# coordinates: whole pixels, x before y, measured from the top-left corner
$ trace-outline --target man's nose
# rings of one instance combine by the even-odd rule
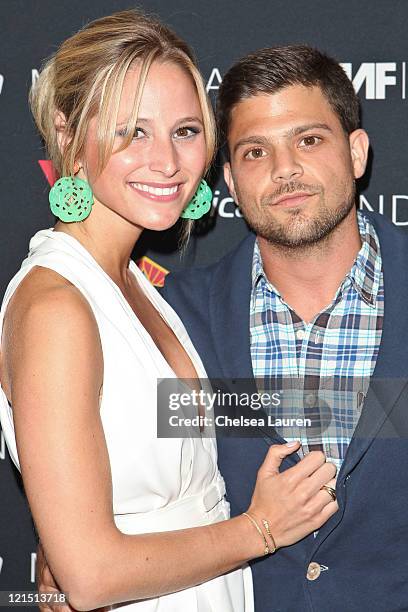
[[[282,149],[276,150],[273,157],[272,178],[274,182],[285,182],[298,179],[303,175],[303,168],[294,151],[287,147],[283,147]]]

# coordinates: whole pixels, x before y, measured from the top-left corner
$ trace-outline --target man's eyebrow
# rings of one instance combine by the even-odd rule
[[[238,148],[245,145],[250,144],[265,146],[269,145],[270,142],[269,139],[264,136],[258,135],[252,135],[241,139],[236,142],[233,149],[233,153],[235,153]]]
[[[333,130],[326,124],[324,123],[310,123],[312,124],[307,124],[299,126],[292,128],[285,133],[285,136],[293,137],[301,134],[307,131],[315,129],[319,129],[331,132],[332,134]]]
[[[310,130],[319,129],[327,131],[331,133],[334,131],[325,123],[312,123],[294,127],[290,129],[282,135],[285,137],[292,137],[300,135]],[[233,152],[234,154],[239,147],[249,144],[252,145],[269,146],[271,140],[264,136],[255,134],[238,140],[234,146]]]

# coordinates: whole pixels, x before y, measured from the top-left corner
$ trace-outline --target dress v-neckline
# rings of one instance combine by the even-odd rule
[[[109,283],[117,295],[122,306],[127,313],[130,319],[142,333],[146,341],[160,357],[160,359],[175,378],[179,378],[153,339],[151,335],[141,322],[125,297],[121,289],[97,261],[94,257],[81,243],[78,239],[65,232],[51,228],[48,230],[43,230],[38,233],[45,233],[50,237],[59,238],[66,242],[75,248],[85,257],[91,261],[101,274]],[[160,303],[160,297],[134,261],[130,258],[128,268],[135,279],[138,286],[153,307],[159,314],[162,319],[174,336],[190,360],[198,381],[206,375],[202,372],[202,367],[193,354],[191,350],[193,346],[190,339],[190,348],[185,340],[188,337],[185,331],[185,338],[180,338],[173,330],[174,322],[169,319],[165,310]],[[173,311],[174,319],[178,318],[177,314]],[[178,325],[182,328],[182,323],[179,319]],[[153,295],[154,290],[158,295]]]

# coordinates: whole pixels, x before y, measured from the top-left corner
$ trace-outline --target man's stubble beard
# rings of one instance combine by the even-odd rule
[[[295,207],[291,210],[287,209],[287,221],[283,223],[279,222],[266,212],[263,216],[253,207],[258,215],[247,214],[251,208],[250,204],[240,205],[241,212],[248,225],[257,235],[276,247],[292,251],[308,249],[324,242],[343,221],[349,214],[355,205],[355,198],[356,190],[354,181],[349,185],[342,185],[339,190],[343,195],[339,197],[341,204],[334,209],[329,208],[326,204],[324,190],[321,186],[307,186],[299,184],[288,184],[273,194],[275,198],[298,191],[307,191],[313,193],[319,197],[319,203],[313,216],[309,217],[303,214],[302,207]],[[266,211],[274,204],[269,204],[273,197],[267,196],[261,203],[262,210]],[[244,199],[237,189],[238,200],[242,203]]]

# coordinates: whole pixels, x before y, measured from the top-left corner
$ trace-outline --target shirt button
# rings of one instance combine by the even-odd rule
[[[321,569],[320,564],[319,564],[315,562],[311,562],[308,567],[307,573],[306,576],[309,581],[313,581],[320,577]]]
[[[305,400],[307,406],[311,407],[315,405],[317,398],[315,394],[311,393],[306,395]]]
[[[298,340],[304,340],[305,336],[306,335],[304,330],[302,329],[298,329],[296,333],[296,336]]]

